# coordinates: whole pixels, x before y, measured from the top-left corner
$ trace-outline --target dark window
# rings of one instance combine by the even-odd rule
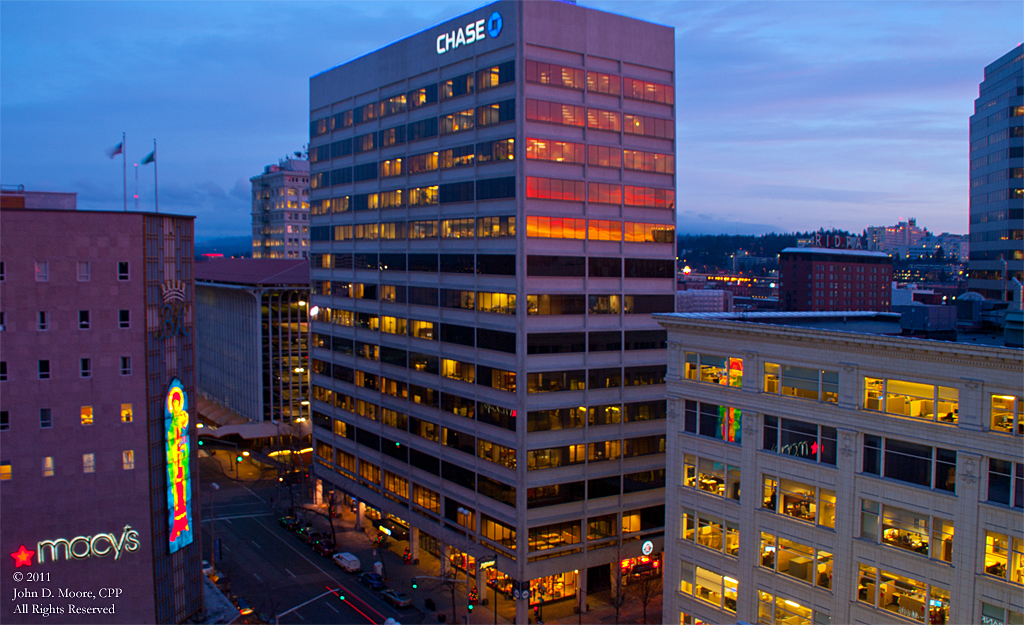
[[[529,255],[527,259],[527,276],[553,276],[584,277],[586,269],[586,261],[585,257],[563,256],[551,256]]]
[[[661,401],[644,402],[640,402],[625,404],[624,409],[626,422],[632,422],[652,420],[660,420],[666,418],[666,401],[660,400]]]
[[[440,307],[473,310],[475,310],[475,291],[468,291],[452,289],[440,289],[439,302]]]
[[[627,314],[645,314],[670,312],[674,312],[674,306],[675,304],[673,295],[627,295],[623,298],[625,299],[624,312]]]
[[[408,108],[413,109],[429,104],[438,102],[438,91],[437,84],[433,83],[425,87],[413,90],[407,93]]]
[[[440,204],[464,202],[470,202],[474,200],[474,183],[471,181],[463,182],[451,183],[439,185],[438,194]]]
[[[664,488],[665,484],[665,469],[659,469],[657,470],[645,471],[623,475],[623,493],[628,493],[639,492],[653,489]],[[663,509],[662,506],[662,526],[664,522]]]
[[[50,379],[51,374],[50,369],[50,360],[38,360],[38,379]]]
[[[378,132],[378,144],[382,147],[386,147],[405,143],[406,139],[406,127],[405,125],[383,130]]]
[[[129,261],[119,261],[117,265],[118,265],[118,280],[124,281],[129,279]]]
[[[1018,508],[1024,508],[1024,464],[1001,460],[990,458],[988,501],[1012,506]]]
[[[90,329],[90,311],[86,310],[79,310],[79,325],[80,329]]]
[[[475,473],[472,471],[442,460],[441,467],[441,476],[447,480],[471,490],[475,490]],[[451,500],[446,497],[446,503]]]
[[[9,421],[9,412],[5,410],[0,411],[0,431],[9,430],[10,426]]]
[[[463,273],[470,274],[474,273],[474,258],[473,254],[441,254],[440,261],[440,273]]]
[[[438,120],[435,116],[416,122],[408,123],[406,136],[408,141],[411,142],[426,138],[436,137],[438,134]]]
[[[881,475],[881,437],[865,434],[864,437],[864,447],[862,472],[878,475]]]
[[[586,296],[582,295],[529,295],[527,299],[527,312],[531,315],[580,315],[586,313]]]
[[[563,353],[584,352],[586,348],[586,340],[585,333],[563,333],[528,334],[528,341],[527,354],[552,354]]]
[[[379,255],[379,263],[382,271],[398,271],[402,272],[406,271],[406,255],[397,253],[383,253]]]
[[[408,287],[408,304],[415,305],[438,307],[438,293],[436,288],[430,287]]]
[[[378,164],[375,162],[372,162],[354,166],[353,171],[353,178],[355,182],[371,180],[377,179],[378,175]]]
[[[479,422],[510,430],[514,432],[516,429],[516,410],[509,408],[501,407],[482,402],[478,402],[477,409],[477,419]]]
[[[331,158],[336,158],[353,154],[352,153],[352,138],[334,142],[330,144]]]
[[[627,331],[625,334],[625,350],[667,349],[667,331],[649,330],[642,331]]]
[[[696,433],[698,420],[697,415],[697,401],[685,400],[684,413],[684,431],[692,433]]]
[[[588,487],[587,499],[595,499],[603,497],[618,496],[621,491],[621,480],[620,476],[617,475],[608,477],[588,480]]]
[[[442,393],[441,398],[441,409],[445,411],[470,419],[475,419],[475,402],[457,395],[446,393]],[[475,448],[467,453],[476,454]]]
[[[622,260],[617,258],[589,257],[589,277],[609,277],[620,278],[622,274]]]
[[[625,277],[630,278],[673,278],[675,273],[675,263],[671,260],[649,259],[637,259],[625,258]]]
[[[342,365],[334,365],[330,370],[329,375],[335,379],[346,383],[355,384],[355,371],[353,368]],[[325,365],[330,365],[330,363],[325,363]],[[329,374],[325,370],[325,375]]]
[[[315,242],[332,240],[332,234],[333,226],[314,226],[310,228],[310,239]]]
[[[624,386],[654,385],[664,384],[667,367],[664,365],[655,365],[654,366],[628,367],[625,369],[624,380]]]
[[[389,347],[382,345],[380,347],[380,362],[386,364],[407,368],[407,352],[401,349]]]
[[[7,381],[8,377],[7,368],[7,361],[0,361],[0,381]]]
[[[353,182],[353,170],[350,166],[345,168],[335,169],[330,172],[330,185],[336,185],[349,184]]]
[[[380,436],[361,428],[357,428],[356,435],[356,442],[361,445],[365,446],[376,451],[380,451]]]
[[[415,467],[432,474],[437,475],[440,469],[440,462],[438,458],[429,454],[418,450],[414,448],[410,448],[409,455],[409,463]]]
[[[40,410],[40,428],[52,428],[52,414],[50,408],[44,408]]]
[[[527,508],[536,508],[581,501],[585,498],[585,489],[583,481],[537,487],[528,489]]]
[[[927,486],[931,486],[931,469],[932,447],[886,438],[885,443],[885,453],[884,476],[906,482]]]
[[[491,255],[481,254],[477,256],[477,266],[476,270],[477,274],[492,275],[516,275],[516,255]]]
[[[440,326],[440,340],[444,342],[474,347],[475,328],[458,325],[441,323]]]
[[[588,388],[592,390],[596,389],[611,388],[617,388],[622,386],[622,370],[618,367],[613,368],[591,369],[588,375]]]
[[[477,333],[477,347],[481,349],[486,349],[508,353],[516,354],[516,335],[512,333],[486,329],[482,328],[478,328]]]
[[[503,177],[476,181],[476,198],[479,200],[484,200],[506,198],[513,198],[516,196],[515,189],[515,177]],[[444,198],[440,202],[445,203]]]
[[[438,273],[438,254],[408,254],[408,271],[413,272],[421,272]]]
[[[381,440],[381,452],[404,463],[408,463],[408,448],[401,444],[383,437]]]
[[[477,491],[481,494],[509,506],[516,507],[516,488],[514,487],[481,475],[477,476]]]
[[[589,352],[614,351],[622,351],[622,334],[618,331],[612,331],[608,332],[589,332]]]
[[[474,77],[473,73],[467,73],[442,82],[440,83],[441,99],[449,99],[472,93],[474,89]]]
[[[353,255],[353,268],[358,269],[378,270],[378,255],[374,253],[358,253]],[[367,286],[377,286],[375,285],[364,285]]]
[[[409,368],[421,372],[435,375],[439,373],[439,360],[438,356],[413,352],[409,352],[408,360]]]
[[[339,337],[332,337],[332,343],[331,347],[332,351],[338,352],[347,355],[354,355],[354,341],[351,339]]]

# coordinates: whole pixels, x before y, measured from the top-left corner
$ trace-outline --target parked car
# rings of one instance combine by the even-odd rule
[[[341,553],[337,553],[332,557],[335,564],[347,572],[352,573],[356,573],[361,571],[361,564],[358,558],[349,552],[343,552]]]
[[[309,532],[313,531],[311,525],[299,525],[292,530],[295,535],[301,540],[306,543],[304,536]]]
[[[208,576],[212,574],[214,570],[213,565],[208,562],[205,558],[202,562],[202,570],[204,575]]]
[[[241,615],[246,615],[250,614],[254,611],[253,607],[249,604],[241,597],[235,597],[235,603],[238,608]]]
[[[323,539],[315,542],[313,546],[314,551],[324,557],[330,557],[334,555],[336,548],[334,541],[330,539]]]
[[[385,582],[380,574],[366,572],[368,573],[362,573],[359,577],[359,582],[364,585],[373,590],[382,590],[385,586]]]
[[[397,608],[404,608],[412,606],[412,601],[410,597],[404,593],[390,589],[386,589],[379,594],[383,600]]]
[[[278,519],[278,522],[281,527],[289,531],[294,531],[300,527],[299,521],[295,517],[291,516],[285,516]]]
[[[322,532],[308,530],[298,535],[299,539],[303,542],[309,545],[314,545],[317,541],[324,540],[326,537]]]

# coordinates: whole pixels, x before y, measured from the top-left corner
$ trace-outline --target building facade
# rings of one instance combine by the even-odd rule
[[[889,311],[891,302],[892,260],[886,253],[847,249],[815,248],[797,248],[783,249],[779,256],[780,272],[779,309],[785,311],[831,311],[852,310]]]
[[[607,587],[625,562],[627,578],[648,539],[647,551],[660,552],[663,522],[665,334],[649,315],[674,306],[674,49],[672,29],[560,2],[498,2],[434,27],[311,78],[312,300],[319,310],[312,322],[313,412],[318,477],[326,489],[338,490],[410,525],[412,547],[467,553],[469,574],[516,597],[516,623],[525,623],[530,604],[585,600],[587,591]],[[477,572],[474,560],[496,554],[497,567]]]
[[[1020,289],[1013,286],[1012,277],[1024,282],[1024,45],[1019,45],[985,68],[985,77],[979,88],[979,96],[975,101],[975,112],[970,118],[970,237],[969,288],[990,299],[1018,301]]]
[[[899,221],[895,226],[886,226],[868,227],[865,231],[865,242],[867,249],[873,251],[892,252],[901,247],[905,248],[916,246],[920,240],[930,234],[927,229],[918,227],[916,223],[916,218],[910,218],[906,221]]]
[[[899,337],[900,316],[890,313],[768,313],[761,315],[657,315],[669,333],[668,474],[664,622],[689,624],[746,621],[766,624],[891,623],[1019,623],[1024,616],[1024,459],[1022,455],[1021,384],[1024,353],[1020,349]]]
[[[5,579],[26,580],[12,586],[40,592],[29,572],[48,575],[52,581],[72,590],[122,589],[121,595],[71,601],[79,608],[99,608],[102,612],[83,616],[69,611],[68,599],[5,601],[4,622],[179,623],[202,608],[202,589],[196,447],[191,403],[195,400],[195,366],[192,303],[193,217],[75,210],[72,204],[58,202],[59,209],[5,208],[0,216],[5,241],[0,255],[0,329],[3,348],[0,364],[0,492],[5,508],[1,538],[5,555],[2,568]],[[51,605],[57,609],[46,615],[41,608]]]
[[[251,422],[280,421],[285,423],[300,422],[309,418],[308,308],[309,296],[309,262],[304,260],[224,259],[196,263],[196,322],[197,340],[205,347],[198,355],[199,391],[204,397],[237,413]]]
[[[252,218],[253,240],[253,258],[276,259],[308,259],[309,231],[309,161],[298,157],[282,159],[278,165],[268,165],[262,174],[251,178],[253,201]]]

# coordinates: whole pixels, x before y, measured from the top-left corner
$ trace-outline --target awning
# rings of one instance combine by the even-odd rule
[[[196,403],[196,410],[200,418],[204,419],[219,426],[224,426],[247,423],[249,421],[236,412],[204,397],[198,395]]]
[[[280,436],[296,436],[296,432],[291,425],[284,423],[277,423],[266,421],[228,425],[210,430],[204,434],[218,438],[220,438],[233,434],[247,440]]]

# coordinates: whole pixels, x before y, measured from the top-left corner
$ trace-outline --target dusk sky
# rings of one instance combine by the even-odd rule
[[[676,34],[677,178],[679,233],[755,233],[836,227],[855,231],[912,216],[933,232],[968,232],[968,121],[985,67],[1024,39],[1024,2],[1002,2],[644,2],[582,1],[578,4],[673,26]],[[77,192],[79,209],[122,209],[122,161],[105,155],[127,132],[129,209],[134,209],[132,162],[140,162],[158,140],[160,211],[196,215],[197,239],[250,235],[250,178],[308,143],[308,81],[311,75],[486,3],[448,1],[428,2],[128,2],[0,2],[0,182],[33,190]],[[153,208],[153,165],[139,166],[140,210]]]

